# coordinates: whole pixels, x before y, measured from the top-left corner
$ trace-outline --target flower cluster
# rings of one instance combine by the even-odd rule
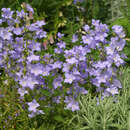
[[[0,20],[0,67],[4,68],[10,77],[13,77],[15,81],[19,84],[18,92],[22,98],[23,96],[29,92],[25,89],[28,87],[32,90],[36,84],[40,84],[37,78],[38,75],[43,73],[44,72],[43,67],[40,63],[38,63],[40,60],[40,55],[36,55],[35,53],[41,50],[41,45],[39,41],[42,41],[47,35],[46,31],[42,29],[44,24],[45,26],[45,24],[44,20],[40,20],[31,23],[32,17],[32,15],[30,18],[30,13],[34,13],[33,9],[30,5],[26,4],[24,9],[23,10],[14,12],[13,10],[12,12],[10,8],[3,8],[2,11],[2,17]],[[36,109],[40,105],[35,101],[37,100],[34,100],[30,103],[28,103],[29,109],[32,113],[29,115],[30,117],[36,114],[37,113],[44,113],[40,110]],[[31,64],[32,60],[38,62],[35,64]]]
[[[33,117],[38,114],[44,114],[44,108],[51,107],[52,103],[60,104],[63,103],[65,109],[69,109],[73,111],[79,110],[79,103],[77,102],[77,98],[79,94],[87,94],[90,88],[90,84],[95,89],[95,93],[101,92],[103,97],[118,94],[118,90],[122,87],[120,82],[117,78],[118,70],[117,72],[118,67],[124,64],[123,58],[126,58],[122,51],[126,43],[124,39],[125,35],[122,27],[117,25],[112,27],[112,31],[110,31],[107,25],[102,23],[98,20],[92,20],[92,26],[86,25],[81,28],[82,32],[78,31],[77,33],[73,35],[71,43],[73,48],[66,49],[68,48],[66,43],[63,39],[64,35],[58,32],[57,37],[56,46],[53,51],[53,54],[48,52],[41,56],[40,52],[46,51],[41,48],[43,41],[47,36],[47,32],[45,31],[43,27],[45,24],[44,20],[39,20],[35,22],[32,21],[34,12],[31,6],[27,4],[24,10],[18,11],[15,12],[8,8],[2,8],[2,19],[0,19],[0,67],[3,67],[5,69],[9,76],[13,77],[17,83],[18,87],[18,92],[20,95],[21,99],[23,99],[25,95],[31,94],[34,90],[33,100],[31,102],[27,102],[29,112],[31,112],[28,117]],[[39,95],[36,102],[35,96]],[[45,102],[44,105],[40,105],[41,102]],[[32,14],[30,17],[30,13]]]

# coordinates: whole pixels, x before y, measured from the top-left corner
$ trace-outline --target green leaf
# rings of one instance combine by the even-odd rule
[[[58,121],[59,122],[64,122],[64,118],[60,115],[56,115],[55,117],[54,115],[54,120]]]
[[[50,92],[48,90],[42,89],[41,88],[41,93],[45,96],[50,96]]]
[[[50,124],[45,124],[47,125],[44,124],[40,126],[37,130],[55,130],[55,126]]]

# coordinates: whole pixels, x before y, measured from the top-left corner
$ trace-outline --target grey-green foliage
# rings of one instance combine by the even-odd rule
[[[109,23],[110,23],[118,19],[127,17],[128,18],[129,17],[130,19],[130,0],[104,0],[106,4],[106,5],[110,5],[109,8],[109,14],[108,21],[105,21]]]
[[[107,18],[106,23],[108,23],[112,25],[116,25],[115,24],[123,26],[125,28],[127,37],[130,37],[130,0],[104,0],[106,5],[109,5],[108,15],[109,14]]]
[[[130,128],[129,124],[130,122],[130,68],[126,68],[128,69],[123,69],[121,70],[122,74],[122,77],[119,78],[121,79],[123,86],[123,88],[120,93],[116,98],[112,97],[105,98],[102,102],[102,100],[99,100],[99,104],[97,104],[97,100],[96,97],[92,98],[90,94],[81,97],[79,101],[80,101],[81,109],[78,113],[77,111],[77,116],[76,118],[77,122],[74,126],[74,130],[130,130],[129,128]]]
[[[120,10],[123,14],[124,16],[129,18],[130,21],[130,0],[124,0],[119,3],[121,3],[120,6]]]

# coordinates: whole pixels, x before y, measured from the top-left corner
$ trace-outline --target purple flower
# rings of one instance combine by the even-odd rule
[[[39,61],[40,60],[40,56],[37,56],[33,54],[29,56],[28,55],[27,59],[29,62],[34,61]]]
[[[13,33],[17,35],[21,35],[22,31],[22,29],[20,28],[14,28]]]
[[[28,116],[30,118],[32,118],[36,116],[37,115],[42,114],[46,114],[41,110],[36,109],[36,112],[31,111],[30,115],[29,113]]]
[[[1,9],[2,11],[2,17],[6,19],[11,19],[14,12],[13,10],[12,12],[10,8],[3,8]]]
[[[77,95],[78,97],[79,93],[83,94],[87,94],[88,93],[87,89],[86,91],[85,88],[81,87],[76,83],[75,85],[74,83],[74,88],[76,92],[75,92]]]
[[[75,53],[74,49],[70,49],[72,50],[66,50],[64,51],[64,55],[66,59],[69,58],[73,57]]]
[[[23,73],[23,66],[19,69],[21,70],[15,73],[17,78],[15,78],[15,81],[17,81],[21,78],[19,77],[22,77]]]
[[[99,26],[100,21],[98,20],[92,19],[92,25],[97,26]]]
[[[28,110],[32,112],[37,112],[37,107],[39,107],[40,106],[34,98],[33,101],[28,103],[27,103],[29,107]]]
[[[2,94],[1,95],[0,93],[0,98],[2,98],[6,96]]]
[[[87,52],[85,48],[81,46],[76,46],[72,49],[74,49],[75,53],[74,55],[76,59],[78,59],[80,61],[85,61],[86,59],[86,54]]]
[[[18,88],[18,92],[22,98],[25,94],[29,93],[28,92],[27,90],[24,89],[26,88]]]
[[[106,75],[99,75],[101,76],[97,76],[96,79],[97,79],[99,84],[104,83],[108,80],[108,76]]]
[[[24,12],[24,10],[19,11],[21,12],[17,11],[16,12],[18,17],[23,18],[28,15],[27,14],[27,13]]]
[[[73,75],[80,75],[80,73],[76,67],[74,67],[72,71]]]
[[[43,57],[43,61],[47,62],[48,63],[49,63],[52,55],[48,53],[46,53]]]
[[[70,64],[77,64],[78,62],[78,60],[74,57],[73,57],[69,59],[66,59],[66,62]]]
[[[90,28],[88,25],[86,25],[82,28],[87,32],[88,32]]]
[[[54,51],[56,54],[59,54],[63,53],[63,50],[59,48],[55,48]]]
[[[61,50],[61,48],[65,48],[66,47],[66,43],[62,41],[61,41],[56,44]]]
[[[119,80],[115,79],[113,81],[113,86],[117,88],[122,88],[121,82]]]
[[[26,4],[26,7],[27,11],[34,13],[34,11],[32,7],[28,4]]]
[[[84,62],[80,62],[79,66],[79,70],[82,71],[83,71],[87,68],[87,64],[84,60]]]
[[[88,35],[84,35],[86,36],[82,36],[83,43],[86,44],[90,45],[93,39],[94,38]]]
[[[1,25],[3,21],[2,20],[1,18],[0,20],[0,25]]]
[[[61,87],[62,86],[61,82],[63,81],[63,78],[59,76],[59,77],[54,79],[53,82],[54,89],[58,88],[56,87]]]
[[[117,88],[115,87],[112,87],[108,88],[105,90],[113,95],[118,94],[119,93]]]
[[[105,38],[109,35],[106,33],[99,33],[95,36],[95,40],[97,40],[103,42],[104,42]]]
[[[35,117],[36,115],[37,114],[33,112],[30,114],[28,114],[28,117],[31,118]]]
[[[9,50],[10,57],[14,59],[16,59],[21,58],[21,54],[17,51],[15,51],[11,50],[10,52]]]
[[[28,77],[26,76],[24,77],[19,79],[19,84],[23,87],[28,87]]]
[[[28,44],[28,48],[32,50],[32,52],[36,51],[40,51],[41,49],[41,44],[38,42],[34,42],[33,40],[31,41],[32,40],[28,41],[29,45]]]
[[[124,59],[123,61],[118,53],[114,53],[114,54],[108,57],[108,58],[112,59],[117,67],[118,67],[122,64],[124,64]]]
[[[90,44],[92,42],[93,38],[88,36],[87,34],[86,36],[82,36],[83,43],[86,44]]]
[[[69,109],[73,111],[79,110],[79,103],[77,102],[73,99],[69,97],[64,97],[67,98],[63,101],[66,103],[67,103],[67,105],[65,109]]]
[[[38,31],[38,33],[40,33],[39,30],[39,26],[36,24],[34,23],[28,26],[27,27],[28,30],[31,31]]]
[[[3,44],[1,39],[0,42],[0,53],[1,51],[2,47],[3,49]]]
[[[38,85],[38,82],[35,77],[31,76],[24,76],[23,78],[19,78],[19,83],[23,88],[28,87],[31,89],[34,89],[34,87],[37,83]]]
[[[37,110],[37,114],[46,114],[41,110]]]
[[[118,25],[114,25],[112,28],[115,33],[121,38],[124,38],[125,36],[125,34],[123,30],[123,27]]]
[[[102,74],[98,75],[95,79],[95,83],[93,79],[93,84],[94,84],[99,87],[101,83],[105,83],[110,80],[110,79],[112,75],[112,73],[104,73],[106,74]]]
[[[78,41],[78,35],[74,34],[72,37],[72,43],[74,43]]]
[[[73,110],[71,111],[75,111],[79,110],[79,103],[75,101],[70,101],[72,102],[68,103],[66,108],[69,109]]]
[[[37,76],[44,73],[44,66],[42,64],[38,63],[36,64],[28,64],[28,70],[33,74],[36,76]]]
[[[92,65],[96,68],[103,69],[107,67],[110,67],[112,65],[112,61],[109,61],[109,59],[106,61],[99,61],[96,63]]]
[[[111,46],[108,46],[105,48],[107,55],[113,55],[115,51],[115,47]]]
[[[43,68],[43,71],[42,75],[45,76],[49,76],[51,68],[52,67],[46,66]]]
[[[125,33],[126,32],[121,32],[119,35],[120,38],[124,38],[126,36]]]
[[[75,76],[73,74],[65,73],[65,78],[64,82],[67,83],[71,84],[75,79]]]
[[[99,23],[101,24],[97,24],[95,27],[96,34],[97,33],[104,33],[109,32],[108,26],[105,24]]]
[[[78,3],[76,2],[83,2],[85,0],[75,0],[73,1],[75,5],[76,4]]]
[[[45,21],[41,20],[43,21],[37,21],[35,24],[39,26],[40,27],[41,27],[46,24]]]
[[[123,30],[122,26],[116,25],[115,24],[112,28],[113,30],[116,34],[120,34]]]
[[[12,33],[7,30],[8,29],[0,28],[0,37],[4,39],[2,40],[11,40],[12,36]]]
[[[63,63],[63,67],[62,71],[65,72],[69,72],[71,65],[68,63]]]
[[[83,43],[88,45],[89,47],[94,49],[96,47],[96,43],[95,39],[91,36],[89,35],[85,35],[87,36],[82,36]]]
[[[53,102],[57,103],[58,105],[60,102],[61,97],[60,96],[56,96],[58,97],[53,98]]]
[[[116,47],[116,48],[118,51],[122,51],[124,47],[126,44],[126,40],[122,39],[121,38],[119,42],[117,42]]]
[[[42,30],[38,30],[36,33],[37,38],[41,39],[42,38],[46,37],[47,35],[46,36],[47,33],[46,32]]]
[[[53,70],[54,69],[59,68],[60,69],[61,68],[63,63],[59,61],[57,61],[53,64],[52,65]]]
[[[61,34],[59,31],[57,34],[58,38],[62,38],[64,35],[65,34]]]

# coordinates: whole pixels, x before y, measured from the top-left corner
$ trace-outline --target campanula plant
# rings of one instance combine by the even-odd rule
[[[2,17],[0,20],[0,41],[0,67],[4,68],[7,74],[14,79],[17,87],[17,91],[20,99],[25,101],[25,108],[27,108],[29,113],[28,116],[31,118],[36,116],[40,114],[45,115],[49,112],[54,113],[56,108],[61,112],[65,109],[73,111],[80,110],[79,104],[77,100],[80,94],[87,94],[89,91],[95,95],[101,93],[103,98],[107,96],[114,96],[119,93],[119,89],[123,87],[117,77],[118,73],[118,68],[125,63],[123,59],[127,57],[122,53],[122,51],[126,43],[125,39],[124,41],[125,34],[121,26],[115,25],[110,30],[106,24],[102,24],[99,20],[92,20],[92,25],[85,25],[74,34],[73,35],[71,40],[68,44],[65,40],[66,35],[58,32],[53,47],[47,46],[44,41],[48,38],[48,32],[45,31],[44,27],[46,24],[44,20],[35,20],[33,16],[34,12],[33,8],[28,4],[24,4],[22,10],[14,12],[9,8],[2,8]]]

